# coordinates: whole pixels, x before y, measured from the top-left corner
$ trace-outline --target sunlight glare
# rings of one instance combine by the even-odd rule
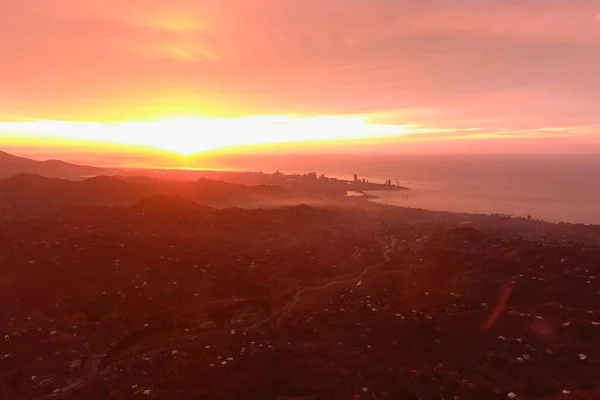
[[[365,139],[397,136],[406,133],[408,126],[369,124],[368,117],[356,116],[291,117],[287,116],[256,116],[251,117],[223,119],[183,118],[171,118],[154,121],[111,123],[54,121],[49,120],[25,122],[0,122],[0,133],[18,133],[65,139],[98,141],[130,145],[150,146],[167,151],[185,155],[233,147],[285,143]]]

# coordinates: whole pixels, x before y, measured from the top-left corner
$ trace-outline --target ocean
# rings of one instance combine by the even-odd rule
[[[311,171],[350,180],[354,173],[373,182],[383,182],[388,179],[407,187],[408,191],[380,191],[370,193],[379,197],[373,201],[385,204],[444,211],[491,214],[496,213],[524,217],[528,216],[552,222],[562,222],[600,224],[600,155],[414,155],[386,155],[335,156],[287,157],[268,157],[254,163],[254,168],[263,165],[275,166],[283,172],[306,172]]]

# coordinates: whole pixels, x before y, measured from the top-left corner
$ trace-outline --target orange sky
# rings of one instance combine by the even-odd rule
[[[337,147],[359,152],[368,143],[370,151],[536,151],[577,151],[600,152],[600,73],[600,3],[594,0],[418,0],[218,0],[23,0],[2,2],[0,18],[0,146],[27,149],[50,147],[56,151],[92,151],[99,140],[158,148],[185,153],[261,143],[290,142],[339,141]]]

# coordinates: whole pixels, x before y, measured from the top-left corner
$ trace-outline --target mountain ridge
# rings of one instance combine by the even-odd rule
[[[109,173],[109,169],[85,165],[75,164],[56,159],[44,160],[37,160],[19,156],[0,150],[0,178],[4,178],[19,174],[33,174],[55,178],[63,178],[80,179],[86,176],[93,175],[99,175]]]
[[[116,176],[97,176],[80,180],[72,180],[48,177],[29,173],[15,174],[0,181],[0,206],[10,207],[15,205],[54,209],[70,205],[127,205],[136,203],[148,198],[177,198],[204,205],[232,205],[287,197],[291,194],[281,187],[264,185],[249,186],[206,179],[200,179],[196,181],[169,181],[150,178],[138,180]]]

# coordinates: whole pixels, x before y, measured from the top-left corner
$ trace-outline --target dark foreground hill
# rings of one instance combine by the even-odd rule
[[[366,209],[295,207],[261,210],[211,208],[171,194],[148,197],[132,204],[116,206],[72,205],[41,216],[5,220],[0,226],[0,398],[13,399],[287,399],[506,399],[511,392],[523,400],[569,398],[565,393],[594,396],[600,383],[600,246],[522,235],[513,227],[509,231],[492,220],[474,219],[473,227],[466,229],[450,215],[380,207]],[[508,300],[489,329],[482,331],[506,289]]]

